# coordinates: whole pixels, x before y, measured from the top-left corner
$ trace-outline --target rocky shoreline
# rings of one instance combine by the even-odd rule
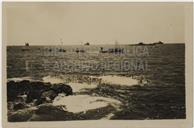
[[[181,84],[171,85],[165,85],[153,83],[148,83],[144,82],[141,84],[130,77],[112,76],[102,76],[104,77],[99,77],[101,80],[100,84],[89,82],[73,80],[67,83],[61,79],[54,77],[47,77],[46,81],[41,81],[25,80],[23,79],[19,81],[10,80],[7,82],[7,86],[8,116],[8,121],[11,122],[38,121],[54,121],[77,120],[97,120],[101,119],[116,120],[123,120],[134,119],[138,120],[147,119],[184,119],[186,116],[185,102],[184,98],[185,92],[185,88]],[[54,84],[48,81],[54,81],[56,82]],[[114,78],[115,81],[109,81]],[[117,77],[119,80],[115,80]]]
[[[98,96],[98,97],[87,95],[82,94],[82,95],[73,92],[72,86],[62,83],[54,84],[37,81],[21,80],[23,81],[7,81],[7,89],[8,93],[7,97],[8,105],[8,121],[12,122],[35,121],[58,121],[67,120],[100,119],[105,117],[116,110],[119,106],[120,102],[112,99]],[[80,84],[76,86],[81,86]],[[116,105],[117,107],[115,107],[115,103]]]
[[[52,101],[59,93],[63,93],[67,96],[69,95],[73,95],[73,93],[72,89],[69,85],[63,84],[54,84],[39,82],[31,82],[27,80],[24,80],[20,82],[9,81],[7,84],[7,89],[8,103],[12,103],[13,102],[17,104],[10,104],[10,106],[8,106],[9,109],[14,111],[15,110],[21,109],[25,108],[25,106],[21,104],[25,104],[26,103],[31,104],[31,106],[35,105],[39,105],[43,103],[48,103]]]

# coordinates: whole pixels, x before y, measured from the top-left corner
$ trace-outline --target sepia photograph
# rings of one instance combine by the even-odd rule
[[[60,121],[64,122],[85,121],[102,121],[106,122],[127,121],[145,121],[180,120],[185,121],[191,117],[192,109],[187,107],[192,107],[191,95],[192,87],[192,58],[189,61],[188,57],[192,57],[192,37],[192,30],[192,22],[190,19],[192,15],[192,3],[173,3],[161,2],[157,3],[149,2],[145,3],[141,2],[138,3],[130,2],[123,3],[117,2],[27,2],[3,2],[3,22],[4,78],[4,115],[6,123],[23,123],[28,122],[32,123],[51,122]]]

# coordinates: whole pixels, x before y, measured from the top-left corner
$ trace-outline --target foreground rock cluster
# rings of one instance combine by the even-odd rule
[[[60,93],[62,93],[66,95],[66,96],[74,94],[72,89],[69,85],[63,84],[54,84],[39,82],[33,82],[26,80],[22,80],[24,81],[17,82],[13,81],[9,81],[7,84],[7,92],[8,108],[10,111],[14,111],[25,108],[39,105],[45,103],[51,103],[54,98]]]
[[[8,104],[8,121],[11,122],[37,121],[53,121],[76,120],[83,120],[109,118],[109,114],[110,115],[117,110],[120,105],[120,102],[109,98],[91,96],[89,95],[73,95],[73,91],[71,86],[62,83],[56,84],[25,80],[17,82],[13,81],[9,81],[7,84]]]

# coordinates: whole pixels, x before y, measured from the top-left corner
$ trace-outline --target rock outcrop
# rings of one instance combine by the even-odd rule
[[[26,108],[24,107],[28,105],[24,105],[27,104],[31,104],[38,105],[44,103],[52,102],[53,99],[60,93],[64,93],[66,96],[74,94],[72,88],[68,85],[62,83],[60,84],[54,84],[39,82],[33,82],[26,80],[24,80],[19,82],[11,81],[7,82],[7,99],[10,104],[12,103],[12,109],[15,110]]]

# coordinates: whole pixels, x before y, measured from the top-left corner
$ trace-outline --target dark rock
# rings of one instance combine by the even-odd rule
[[[47,102],[51,102],[59,93],[63,93],[67,95],[65,96],[72,95],[73,93],[72,89],[69,85],[63,84],[55,84],[53,85],[49,83],[39,82],[31,82],[27,80],[24,80],[19,82],[9,81],[7,84],[7,92],[8,102],[18,102],[33,103],[34,105],[38,105]],[[23,96],[26,95],[25,100],[22,100],[21,102],[21,96]],[[21,105],[17,107],[16,108],[16,109],[20,109]]]
[[[14,109],[15,110],[24,109],[25,108],[25,104],[21,103],[18,103],[14,104],[13,110]]]
[[[67,97],[69,95],[73,95],[73,93],[72,88],[68,85],[64,84],[55,84],[51,86],[51,89],[55,91],[57,94],[60,93],[65,93]]]
[[[43,92],[41,95],[41,99],[43,99],[50,98],[48,99],[52,100],[58,95],[55,91],[51,90],[50,90]]]
[[[68,112],[64,111],[61,107],[52,106],[51,104],[44,104],[37,107],[39,108],[35,111],[35,112],[33,116],[28,120],[33,121],[54,121],[67,120],[71,120],[73,116],[73,113]]]
[[[21,122],[28,121],[30,118],[30,116],[31,118],[34,112],[34,110],[26,109],[22,110],[19,110],[13,113],[9,113],[8,116],[8,121],[11,122]]]

